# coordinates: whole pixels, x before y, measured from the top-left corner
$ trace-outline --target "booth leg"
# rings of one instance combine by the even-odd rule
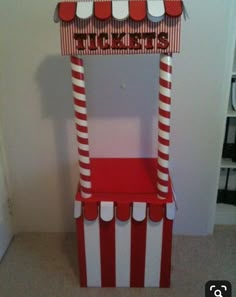
[[[88,128],[87,114],[86,101],[86,93],[85,86],[84,71],[83,60],[76,56],[71,56],[72,81],[74,106],[75,116],[76,130],[78,147],[79,159],[80,183],[81,196],[84,198],[88,198],[91,197],[91,192],[92,187],[91,180],[91,171],[89,151]]]
[[[161,54],[160,59],[160,67],[159,90],[159,100],[158,123],[158,152],[157,187],[157,194],[159,199],[167,199],[168,195],[169,187],[169,156],[170,134],[170,126],[171,104],[171,87],[172,65],[172,58],[171,54]]]

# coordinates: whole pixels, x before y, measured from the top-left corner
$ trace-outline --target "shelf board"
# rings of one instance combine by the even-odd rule
[[[236,224],[236,208],[234,205],[230,205],[220,203],[216,205],[216,211],[215,220],[215,224],[219,225],[234,224],[232,225]]]
[[[234,162],[230,159],[222,159],[221,164],[221,168],[235,168],[236,170],[236,162]]]
[[[236,111],[234,110],[233,109],[231,102],[230,102],[228,107],[227,116],[228,117],[236,117]]]
[[[233,71],[232,73],[232,77],[236,77],[236,71]]]

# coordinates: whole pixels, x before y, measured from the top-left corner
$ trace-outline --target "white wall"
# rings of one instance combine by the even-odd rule
[[[52,22],[53,11],[57,1],[47,1],[14,0],[1,2],[0,9],[3,13],[0,19],[0,33],[3,46],[1,56],[1,86],[3,97],[5,139],[12,184],[16,229],[20,231],[73,231],[74,225],[72,216],[73,200],[78,176],[76,148],[74,133],[69,61],[68,57],[61,57],[59,50],[59,27]],[[191,18],[182,24],[182,53],[174,58],[173,106],[171,156],[172,175],[177,196],[179,209],[175,224],[175,232],[189,234],[205,234],[211,231],[213,213],[223,130],[224,113],[226,109],[226,99],[222,97],[222,83],[225,77],[226,43],[229,32],[227,26],[230,1],[210,0],[206,1],[185,1]],[[150,156],[155,152],[155,142],[151,137],[155,127],[156,99],[156,81],[158,57],[150,56],[120,58],[94,57],[85,59],[88,96],[92,98],[89,104],[92,155]],[[126,146],[118,150],[118,145],[122,143],[120,129],[126,130]],[[116,139],[107,122],[116,124]],[[105,130],[107,137],[102,140],[97,140]],[[124,83],[126,88],[120,88]],[[141,123],[139,115],[143,116]]]

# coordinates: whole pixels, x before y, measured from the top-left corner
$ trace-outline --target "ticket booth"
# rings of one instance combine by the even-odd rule
[[[61,49],[62,55],[70,55],[73,97],[80,177],[77,194],[75,198],[75,209],[74,213],[76,222],[78,247],[78,261],[81,287],[170,287],[171,263],[172,229],[175,212],[175,204],[169,171],[169,160],[171,101],[172,54],[180,52],[180,32],[181,16],[183,12],[183,4],[181,0],[79,0],[59,2],[55,10],[54,21],[60,23]],[[91,158],[90,153],[85,81],[86,77],[86,64],[84,70],[83,55],[140,55],[154,54],[160,54],[159,75],[156,79],[159,86],[158,103],[158,123],[154,137],[157,142],[156,158]],[[86,81],[86,85],[91,82]]]

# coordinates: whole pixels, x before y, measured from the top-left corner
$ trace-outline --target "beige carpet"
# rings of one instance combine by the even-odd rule
[[[141,296],[146,297],[157,296],[166,297],[204,297],[204,286],[207,281],[213,279],[225,279],[231,281],[233,288],[233,296],[236,296],[236,226],[217,226],[213,236],[203,237],[190,237],[178,236],[174,237],[173,247],[172,276],[172,287],[169,289],[127,289],[122,288],[114,289],[81,289],[79,284],[76,261],[76,243],[74,234],[20,234],[16,236],[2,261],[0,265],[0,297],[73,297],[77,296],[100,297],[112,296],[117,297]]]

